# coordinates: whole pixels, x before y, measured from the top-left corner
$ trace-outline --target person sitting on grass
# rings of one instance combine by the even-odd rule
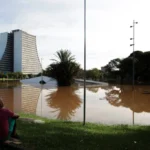
[[[3,141],[5,143],[9,143],[9,140],[12,138],[16,138],[17,140],[18,136],[16,133],[16,119],[20,118],[18,117],[20,116],[15,114],[9,110],[5,108],[4,109],[4,104],[1,98],[0,99],[0,141]]]

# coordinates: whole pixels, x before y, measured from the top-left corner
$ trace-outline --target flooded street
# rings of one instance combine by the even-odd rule
[[[38,87],[34,85],[25,84],[21,84],[17,82],[7,82],[1,83],[0,90],[0,97],[2,97],[5,104],[5,107],[17,113],[21,112],[34,114],[52,119],[56,119],[76,121],[83,121],[83,88],[74,86],[75,87],[66,87],[52,88],[44,86],[40,86]],[[147,93],[150,91],[150,86],[136,86],[133,93],[132,86],[124,85],[108,85],[110,86],[93,87],[89,88],[89,86],[86,91],[86,122],[94,122],[106,124],[135,124],[150,125],[150,94]]]

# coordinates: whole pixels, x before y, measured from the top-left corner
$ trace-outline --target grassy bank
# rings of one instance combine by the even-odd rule
[[[145,150],[150,150],[150,139],[149,141],[150,133],[150,127],[148,126],[129,126],[125,125],[109,126],[93,124],[89,124],[89,122],[86,126],[82,126],[82,123],[78,123],[58,121],[43,119],[45,122],[45,124],[39,124],[24,122],[18,120],[18,131],[22,141],[25,146],[31,149],[36,150],[91,150]],[[23,115],[23,117],[30,117],[35,118],[37,117],[29,116]]]

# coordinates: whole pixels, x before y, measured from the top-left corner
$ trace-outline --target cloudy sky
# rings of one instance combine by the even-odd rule
[[[0,32],[9,32],[14,29],[20,29],[37,36],[37,42],[39,57],[43,59],[43,68],[45,68],[51,63],[50,59],[54,58],[54,55],[57,50],[64,49],[69,49],[75,57],[77,62],[81,64],[81,67],[83,67],[84,60],[83,59],[84,55],[83,44],[83,2],[85,0],[0,0]],[[123,58],[129,55],[132,51],[132,47],[130,47],[131,42],[130,39],[132,36],[132,30],[129,26],[133,24],[133,19],[139,22],[135,28],[135,50],[150,51],[150,7],[150,0],[87,0],[87,69],[94,68],[94,67],[99,68],[107,64],[110,60],[118,57]]]

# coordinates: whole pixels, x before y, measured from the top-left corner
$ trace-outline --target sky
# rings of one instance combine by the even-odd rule
[[[30,34],[36,35],[37,41],[37,47],[40,60],[42,59],[42,65],[44,69],[53,61],[51,59],[55,58],[54,54],[61,49],[68,49],[75,56],[76,62],[80,64],[83,69],[84,63],[84,4],[84,0],[0,0],[0,32],[10,32],[11,30],[18,29],[24,30]],[[133,29],[129,27],[133,24],[133,19],[139,23],[135,27],[135,50],[150,51],[150,21],[149,17],[150,11],[149,7],[150,5],[150,0],[87,0],[87,39],[86,62],[86,68],[89,69],[96,68],[100,69],[101,67],[105,65],[111,60],[117,58],[125,58],[131,53],[133,49],[130,45],[133,41],[129,41],[133,34]]]

